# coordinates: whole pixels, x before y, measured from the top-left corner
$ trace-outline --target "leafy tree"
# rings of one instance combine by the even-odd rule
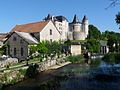
[[[96,39],[100,40],[101,38],[101,33],[98,29],[98,28],[93,25],[89,25],[89,33],[87,38],[89,39],[93,39],[91,38]]]
[[[117,15],[116,13],[116,17],[115,20],[116,22],[119,26],[120,29],[120,13],[119,11]]]
[[[89,25],[89,34],[87,38],[86,47],[87,50],[92,53],[99,53],[100,49],[100,45],[101,33],[98,29],[98,28],[93,25]]]
[[[31,45],[30,48],[30,55],[31,55],[37,51],[37,46],[35,45]]]
[[[100,47],[100,41],[95,39],[89,39],[88,41],[87,39],[86,48],[87,50],[92,53],[99,53]]]
[[[119,47],[120,41],[120,33],[118,33],[111,31],[106,31],[102,33],[102,40],[106,39],[107,40],[110,52],[117,51],[119,50],[120,46]],[[114,47],[114,45],[115,45],[115,46]]]
[[[51,42],[47,41],[41,41],[43,42],[39,42],[39,45],[38,43],[35,47],[35,45],[31,46],[31,50],[32,52],[36,52],[37,51],[40,55],[44,56],[48,56],[49,55],[50,57],[51,53],[53,55],[58,54],[59,56],[60,52],[61,54],[62,48],[60,43],[55,41]]]
[[[72,42],[68,39],[68,40],[63,43],[66,45],[71,45]]]
[[[39,42],[38,46],[37,44],[37,49],[38,53],[42,54],[43,56],[48,53],[48,48],[44,45],[46,45],[46,42],[42,41],[43,42]]]
[[[6,55],[6,51],[7,45],[2,45],[4,46],[0,47],[0,55]]]

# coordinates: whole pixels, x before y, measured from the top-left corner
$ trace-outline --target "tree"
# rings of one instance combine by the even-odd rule
[[[107,40],[110,52],[117,51],[119,50],[120,40],[120,33],[118,33],[111,31],[106,31],[102,33],[102,40],[106,39]],[[115,45],[115,46],[114,47],[114,45]]]
[[[96,39],[100,40],[101,38],[101,33],[98,29],[98,28],[93,25],[89,25],[89,33],[87,38],[90,39]]]
[[[110,2],[109,6],[104,9],[107,9],[113,6],[120,5],[120,0],[110,0]]]
[[[119,26],[120,29],[120,13],[119,11],[117,15],[116,13],[116,17],[115,20],[116,22]]]
[[[95,39],[89,39],[88,41],[87,39],[86,48],[87,50],[92,53],[99,53],[100,49],[100,41]]]
[[[37,46],[37,48],[38,54],[39,52],[42,56],[43,55],[44,58],[44,55],[48,53],[48,48],[44,45],[46,45],[46,42],[44,41],[40,42],[39,43]]]

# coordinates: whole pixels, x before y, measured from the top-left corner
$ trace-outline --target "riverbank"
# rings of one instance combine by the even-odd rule
[[[28,87],[31,86],[31,85],[27,85],[27,84],[30,84],[30,82],[34,82],[35,80],[37,80],[38,77],[41,77],[39,79],[41,83],[50,79],[50,78],[52,78],[52,75],[53,73],[58,73],[59,71],[57,72],[57,70],[67,65],[69,65],[71,63],[68,61],[68,62],[65,62],[58,65],[51,66],[48,70],[46,70],[39,73],[39,75],[35,79],[26,79],[26,80],[16,83],[15,85],[18,85],[19,88],[19,84],[21,86],[21,85],[24,82],[26,86],[26,87],[28,86]],[[14,89],[12,88],[12,89],[10,89],[11,87],[14,87],[14,85],[7,85],[7,86],[5,86],[4,90],[18,90],[18,89]],[[32,86],[35,86],[32,84]],[[24,85],[22,87],[24,87]],[[28,82],[29,82],[29,83]],[[9,89],[8,89],[9,88]]]
[[[99,66],[94,68],[89,65],[85,64],[75,64],[67,63],[69,64],[64,64],[64,66],[60,67],[56,66],[53,68],[52,66],[51,69],[41,72],[40,72],[38,76],[37,76],[33,79],[28,79],[11,86],[5,88],[4,90],[80,90],[82,88],[84,90],[120,90],[120,85],[119,87],[120,81],[120,76],[119,72],[114,79],[114,71],[113,73],[112,71],[113,75],[111,74],[102,73],[105,72],[103,71],[107,69],[108,73],[109,71],[110,73],[112,68],[108,68],[108,70],[106,67],[100,68]],[[118,68],[117,66],[116,70]],[[56,68],[57,67],[59,68]]]

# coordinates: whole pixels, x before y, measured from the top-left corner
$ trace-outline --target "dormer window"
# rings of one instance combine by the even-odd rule
[[[52,30],[50,28],[50,35],[52,35]]]

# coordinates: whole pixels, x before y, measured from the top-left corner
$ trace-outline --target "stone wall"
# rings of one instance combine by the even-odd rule
[[[6,59],[2,60],[4,59],[0,60],[0,68],[5,67],[9,65],[15,64],[18,63],[18,59],[16,58],[8,58]]]
[[[77,55],[81,54],[81,45],[71,45],[71,49],[70,50],[72,55]]]
[[[24,77],[25,73],[23,72],[27,72],[26,71],[28,67],[29,66],[25,66],[23,67],[17,68],[15,69],[7,70],[3,72],[0,72],[0,83],[3,84],[7,85],[8,84],[13,84],[24,79]],[[50,60],[51,59],[47,60],[37,63],[39,66],[39,72],[46,70],[47,70],[52,66],[57,65],[55,64],[60,64],[66,61],[65,60],[64,57],[65,59],[65,55],[62,55],[61,58],[54,58]]]

